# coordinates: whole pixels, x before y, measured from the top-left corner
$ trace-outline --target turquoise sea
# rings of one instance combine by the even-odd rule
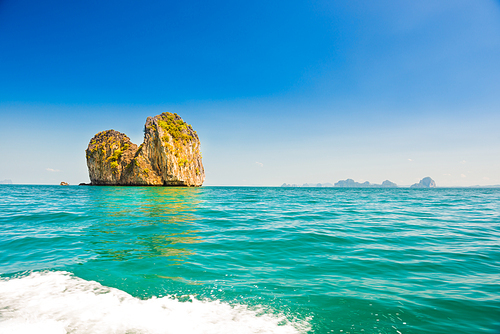
[[[189,188],[49,186],[0,185],[0,333],[400,333],[500,333],[500,189],[369,189],[214,187]]]

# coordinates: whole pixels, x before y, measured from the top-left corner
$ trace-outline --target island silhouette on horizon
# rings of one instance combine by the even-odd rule
[[[373,184],[367,181],[363,182],[364,183],[357,182],[352,179],[348,179],[344,180],[339,180],[336,184],[326,183],[306,183],[302,185],[282,183],[281,187],[328,187],[351,188],[395,188],[399,187],[397,184],[388,180],[383,181],[382,184]],[[414,184],[409,187],[411,188],[436,188],[436,184],[434,180],[429,177],[425,177],[419,182]]]

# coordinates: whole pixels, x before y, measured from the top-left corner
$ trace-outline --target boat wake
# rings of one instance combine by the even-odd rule
[[[189,301],[180,301],[171,296],[143,300],[136,298],[121,290],[104,286],[94,281],[88,281],[74,276],[70,273],[61,271],[49,272],[33,272],[27,276],[0,280],[0,333],[49,333],[53,334],[74,333],[112,333],[116,334],[135,333],[173,333],[277,333],[282,334],[307,332],[310,328],[307,321],[300,320],[290,321],[285,316],[263,313],[240,304],[234,305],[219,301],[202,301],[191,296]]]

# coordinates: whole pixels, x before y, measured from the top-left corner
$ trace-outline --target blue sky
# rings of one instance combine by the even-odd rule
[[[388,179],[402,185],[413,184],[425,176],[431,176],[441,186],[500,184],[500,3],[496,1],[281,1],[226,2],[114,1],[46,1],[0,0],[0,170],[0,179],[11,179],[17,183],[88,182],[84,151],[91,137],[99,131],[112,128],[125,133],[138,145],[142,140],[142,130],[146,117],[166,111],[177,112],[196,129],[201,138],[207,185],[279,185],[283,183],[332,182],[347,178],[378,183]]]

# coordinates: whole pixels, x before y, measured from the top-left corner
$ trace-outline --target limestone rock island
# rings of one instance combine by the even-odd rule
[[[147,118],[144,130],[144,142],[139,146],[131,142],[129,138],[124,134],[114,130],[109,130],[98,133],[91,140],[86,151],[87,164],[92,185],[119,185],[142,186],[202,186],[205,176],[200,149],[200,141],[198,136],[191,126],[183,121],[179,115],[172,113],[166,112],[154,117]]]
[[[425,177],[418,183],[413,184],[410,188],[436,188],[436,184],[434,180],[429,177]]]

